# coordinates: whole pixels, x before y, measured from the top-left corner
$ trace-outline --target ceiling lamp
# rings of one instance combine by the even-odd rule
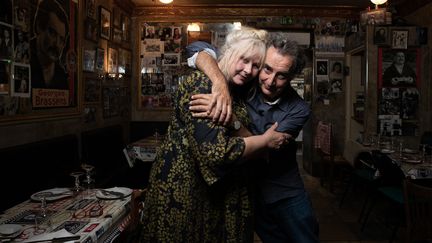
[[[196,23],[191,23],[193,24],[189,24],[187,27],[187,31],[195,31],[199,32],[200,30],[200,26]]]
[[[375,7],[377,10],[378,6],[379,5],[383,4],[387,2],[387,0],[370,0],[371,2],[375,4]]]
[[[160,2],[164,4],[168,4],[173,2],[173,0],[159,0]]]
[[[240,30],[242,25],[241,22],[233,22],[233,26],[235,26],[232,28],[239,30]]]

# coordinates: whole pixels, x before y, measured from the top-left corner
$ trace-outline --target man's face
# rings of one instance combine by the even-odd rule
[[[405,57],[404,53],[400,52],[399,52],[395,54],[395,63],[398,64],[404,64],[405,62]]]
[[[63,49],[66,37],[66,33],[65,24],[53,13],[49,13],[49,20],[46,29],[40,31],[39,37],[40,39],[38,47],[41,52],[49,58],[52,62],[59,60]]]
[[[293,63],[293,58],[289,56],[279,54],[274,47],[270,47],[267,51],[264,65],[263,69],[259,72],[259,85],[261,89],[263,95],[266,100],[271,101],[276,100],[290,83],[291,79],[289,71]]]

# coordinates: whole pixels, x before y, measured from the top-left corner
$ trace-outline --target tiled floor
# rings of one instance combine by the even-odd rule
[[[310,194],[315,212],[319,221],[320,233],[320,240],[324,243],[353,243],[357,242],[368,243],[388,242],[392,231],[393,224],[387,223],[384,214],[388,210],[386,202],[379,202],[374,209],[364,230],[360,230],[361,226],[358,222],[358,217],[360,213],[364,198],[363,190],[359,189],[350,192],[341,207],[338,206],[342,195],[345,189],[346,183],[336,183],[334,193],[330,193],[327,188],[321,186],[319,179],[311,176],[304,171],[301,171],[305,184],[306,189]],[[393,242],[404,242],[404,226],[399,228],[396,238]],[[255,242],[261,242],[257,236]]]

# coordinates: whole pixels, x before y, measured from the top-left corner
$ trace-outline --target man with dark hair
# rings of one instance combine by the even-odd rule
[[[68,22],[66,13],[58,2],[54,0],[44,0],[39,3],[35,16],[35,27],[34,31],[35,37],[32,41],[31,46],[32,53],[31,60],[32,87],[35,88],[60,89],[68,89],[69,87],[68,76],[63,65],[61,65],[61,62],[63,51],[66,45],[68,33]]]

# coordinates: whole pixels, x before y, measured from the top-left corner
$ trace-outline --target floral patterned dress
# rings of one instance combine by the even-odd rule
[[[251,242],[253,237],[252,206],[247,173],[248,163],[240,161],[245,147],[243,139],[230,136],[230,129],[212,123],[211,119],[202,119],[192,118],[189,108],[190,98],[192,94],[211,92],[211,83],[203,73],[195,70],[180,86],[174,97],[175,102],[173,116],[164,141],[158,151],[157,156],[150,173],[149,185],[144,204],[143,230],[140,238],[141,242]],[[249,121],[246,109],[242,102],[234,100],[233,111],[241,122],[246,125]]]

